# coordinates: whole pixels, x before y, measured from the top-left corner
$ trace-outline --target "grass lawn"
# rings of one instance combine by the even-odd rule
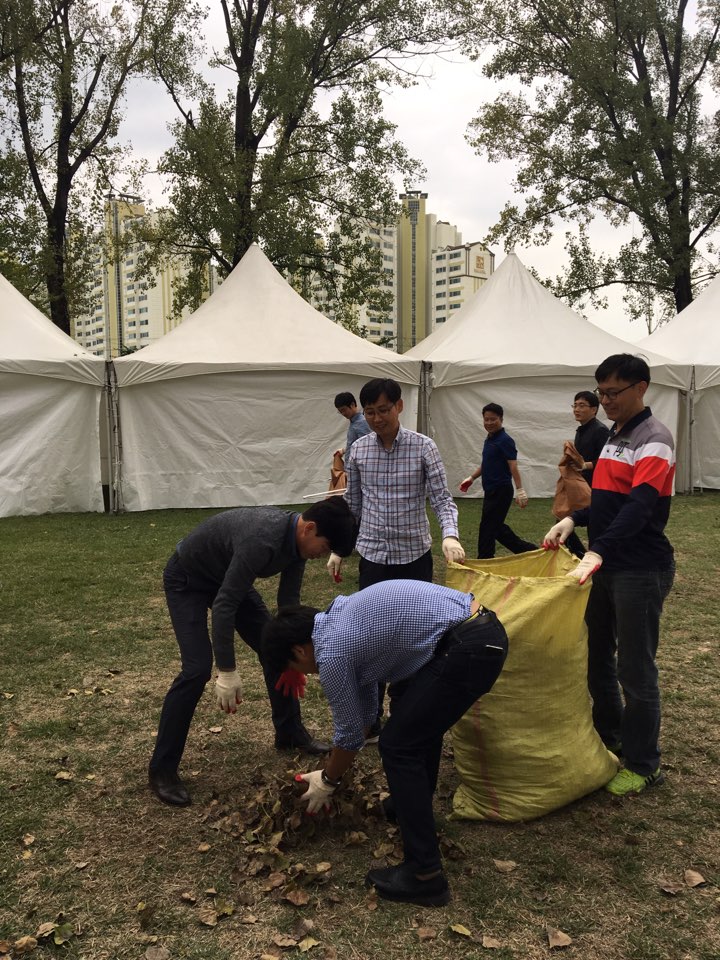
[[[632,800],[618,801],[601,791],[542,819],[509,825],[447,821],[457,781],[448,746],[435,805],[454,899],[448,907],[436,910],[378,902],[362,884],[370,863],[397,854],[398,834],[377,814],[378,797],[384,786],[376,747],[360,754],[354,785],[333,820],[308,821],[299,814],[290,775],[308,762],[275,751],[259,666],[239,642],[246,700],[235,718],[217,712],[209,688],[197,711],[183,765],[195,803],[178,811],[159,804],[146,788],[146,770],[162,699],[177,668],[177,650],[164,603],[160,573],[175,544],[208,511],[161,511],[118,516],[68,515],[0,519],[0,956],[171,960],[251,960],[265,956],[308,956],[319,960],[545,958],[550,954],[547,927],[561,929],[573,942],[559,953],[585,960],[717,960],[720,955],[720,783],[717,730],[720,720],[719,593],[720,494],[675,498],[669,532],[676,549],[679,574],[666,606],[660,655],[665,785]],[[309,563],[303,599],[322,608],[337,592],[357,589],[357,560],[350,560],[340,589],[328,579],[323,561]],[[538,543],[551,522],[549,500],[533,500],[526,511],[512,510],[511,522],[519,534]],[[329,711],[314,677],[302,706],[306,724],[317,734],[330,735]],[[472,556],[481,502],[465,499],[459,504],[463,542]],[[266,580],[260,589],[272,606],[276,584]],[[512,872],[501,872],[493,861],[515,861]],[[693,887],[688,869],[702,875],[706,883]],[[436,556],[436,577],[442,581],[444,563]]]

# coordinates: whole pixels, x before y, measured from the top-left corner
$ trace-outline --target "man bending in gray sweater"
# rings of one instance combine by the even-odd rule
[[[232,714],[242,699],[234,648],[234,630],[260,656],[262,628],[271,617],[253,582],[280,573],[277,606],[298,605],[306,560],[327,556],[331,551],[346,557],[353,551],[357,525],[344,500],[335,497],[312,505],[301,515],[270,507],[245,507],[222,512],[202,522],[179,543],[162,576],[170,616],[180,650],[181,670],[165,697],[154,751],[149,766],[149,785],[162,802],[175,806],[187,806],[192,801],[178,771],[194,712],[212,672],[213,657],[218,671],[215,693],[219,707]],[[314,739],[302,724],[298,700],[276,689],[279,672],[262,664],[271,707],[276,749],[294,748],[309,753],[326,753],[330,746]],[[208,633],[208,609],[211,613],[212,630]]]

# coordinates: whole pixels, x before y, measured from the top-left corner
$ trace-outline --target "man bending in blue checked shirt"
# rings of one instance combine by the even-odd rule
[[[400,385],[394,379],[372,379],[360,391],[360,403],[372,433],[356,440],[346,460],[347,486],[345,498],[360,527],[356,547],[359,554],[359,588],[363,589],[373,584],[389,580],[404,579],[433,582],[432,541],[426,507],[428,498],[442,531],[442,551],[447,562],[464,562],[465,554],[458,537],[458,510],[448,487],[445,470],[436,444],[428,437],[401,426],[399,418],[403,408]],[[376,741],[379,734],[383,694],[381,690],[378,705],[378,716],[369,733],[370,742]],[[327,565],[331,575],[339,575],[342,558],[333,552]]]
[[[507,651],[507,634],[493,612],[484,610],[473,596],[438,585],[408,580],[397,580],[374,585],[355,594],[336,598],[325,613],[306,606],[284,608],[264,627],[262,645],[264,661],[277,672],[289,669],[318,674],[333,715],[334,744],[324,769],[296,776],[307,783],[307,812],[312,815],[328,805],[376,718],[379,682],[388,682],[392,712],[379,737],[379,749],[391,796],[385,810],[389,819],[396,819],[402,834],[404,861],[398,866],[371,870],[365,879],[385,899],[437,907],[448,903],[451,897],[442,866],[432,807],[440,763],[443,736],[477,700],[491,689],[503,666]]]

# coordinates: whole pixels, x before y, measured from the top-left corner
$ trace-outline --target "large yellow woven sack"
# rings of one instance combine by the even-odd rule
[[[475,595],[483,605],[495,611],[509,635],[509,652],[503,671],[490,692],[479,700],[452,729],[455,761],[462,782],[454,797],[452,818],[513,821],[537,818],[603,786],[616,774],[617,760],[604,746],[592,724],[590,699],[587,687],[587,638],[584,615],[590,584],[582,586],[564,575],[578,563],[564,548],[557,551],[537,550],[519,555],[450,565],[446,585]]]

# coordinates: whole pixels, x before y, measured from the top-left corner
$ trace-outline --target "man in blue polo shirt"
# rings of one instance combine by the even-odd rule
[[[504,409],[497,403],[489,403],[482,408],[484,428],[487,432],[480,466],[460,484],[459,490],[465,494],[476,479],[482,478],[484,498],[478,537],[478,559],[491,558],[495,556],[496,541],[514,554],[537,549],[535,545],[518,537],[505,521],[513,498],[513,481],[515,485],[515,501],[521,509],[528,505],[528,497],[523,487],[517,463],[517,449],[514,441],[506,432],[503,426]]]
[[[307,783],[307,810],[311,815],[326,807],[363,744],[377,713],[378,682],[388,682],[392,712],[379,737],[379,748],[393,805],[392,812],[401,830],[405,861],[397,866],[371,870],[365,880],[385,899],[436,907],[450,902],[450,892],[442,867],[432,806],[437,781],[444,733],[495,683],[507,654],[507,635],[494,613],[484,609],[472,595],[427,582],[399,579],[373,584],[353,595],[337,597],[325,612],[304,606],[284,609],[263,629],[262,656],[274,672],[292,670],[318,675],[334,719],[333,749],[324,768],[295,777]]]

